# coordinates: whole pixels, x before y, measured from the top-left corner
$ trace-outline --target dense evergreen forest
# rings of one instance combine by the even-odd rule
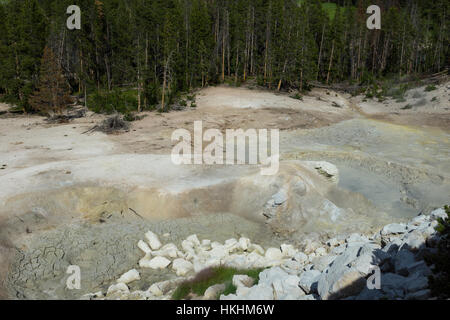
[[[262,86],[276,90],[296,89],[305,90],[313,80],[327,83],[344,82],[365,84],[377,78],[439,72],[449,65],[449,16],[450,2],[446,0],[346,0],[330,1],[308,0],[48,0],[2,0],[0,4],[0,99],[15,104],[27,112],[36,111],[31,98],[38,87],[49,76],[41,66],[50,63],[44,59],[44,48],[48,48],[47,57],[51,57],[55,72],[61,71],[72,95],[88,98],[88,106],[98,111],[108,111],[111,107],[117,110],[146,110],[158,106],[163,109],[176,101],[181,93],[200,87],[224,82],[237,85],[252,79]],[[369,30],[366,26],[367,6],[378,4],[382,10],[382,30]],[[68,30],[66,8],[73,3],[81,7],[81,30]]]

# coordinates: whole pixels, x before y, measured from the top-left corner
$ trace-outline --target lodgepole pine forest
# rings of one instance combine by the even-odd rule
[[[326,84],[343,83],[363,85],[384,77],[400,77],[436,73],[446,69],[449,63],[449,17],[450,1],[444,0],[250,0],[1,0],[0,8],[0,100],[16,105],[23,112],[34,112],[53,107],[51,103],[41,107],[43,87],[49,83],[49,78],[63,79],[67,84],[57,83],[58,102],[68,95],[76,97],[96,112],[109,112],[113,109],[122,112],[169,108],[182,94],[196,88],[223,83],[238,86],[248,81],[273,90],[308,90],[312,81]],[[74,4],[81,8],[81,30],[69,30],[66,25],[67,7]],[[372,3],[381,7],[381,30],[369,30],[365,24],[370,15],[365,11]]]

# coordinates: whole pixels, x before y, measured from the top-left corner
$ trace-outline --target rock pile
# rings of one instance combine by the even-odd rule
[[[137,245],[145,255],[139,262],[140,268],[165,269],[173,271],[179,278],[154,284],[146,291],[130,292],[127,284],[140,279],[139,272],[133,269],[123,274],[115,284],[111,285],[105,294],[101,292],[84,296],[86,298],[127,299],[168,299],[179,284],[200,271],[209,267],[223,265],[238,269],[265,268],[259,275],[259,281],[255,286],[252,279],[245,275],[234,275],[233,283],[237,289],[235,294],[221,295],[220,300],[310,300],[343,299],[367,300],[374,299],[426,299],[431,297],[428,287],[428,277],[432,272],[423,259],[427,252],[433,251],[439,237],[434,228],[438,225],[437,219],[446,217],[445,210],[439,209],[428,215],[419,215],[406,224],[389,224],[372,236],[356,234],[330,239],[323,244],[313,241],[306,241],[303,251],[286,243],[277,248],[265,249],[246,238],[230,239],[223,244],[205,239],[201,241],[193,234],[181,242],[181,249],[172,243],[163,245],[156,234],[150,231],[145,234],[147,242],[140,240]],[[226,287],[220,284],[209,288],[205,293],[203,299],[215,299]]]

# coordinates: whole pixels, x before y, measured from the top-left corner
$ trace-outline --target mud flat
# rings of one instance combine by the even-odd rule
[[[98,133],[87,135],[83,133],[103,117],[91,113],[66,125],[48,125],[39,117],[0,118],[0,296],[14,299],[41,299],[76,298],[88,292],[103,291],[124,272],[139,267],[137,263],[142,254],[136,244],[148,229],[165,236],[165,242],[180,245],[181,240],[192,234],[215,241],[246,237],[267,248],[287,242],[303,247],[308,240],[325,240],[330,237],[354,233],[371,234],[378,228],[393,222],[404,222],[421,212],[427,213],[446,204],[450,196],[450,138],[448,130],[441,126],[418,125],[418,120],[411,127],[400,121],[390,121],[384,109],[362,106],[348,96],[324,90],[315,90],[302,101],[264,91],[219,87],[200,91],[197,109],[158,115],[150,113],[142,120],[135,122],[129,132],[114,137]],[[174,129],[183,128],[192,129],[195,120],[204,120],[204,128],[282,128],[280,141],[281,163],[277,176],[263,177],[256,166],[174,166],[169,155],[173,144],[169,138]],[[152,283],[170,279],[174,275],[168,271],[140,270],[142,279],[132,290],[148,288]],[[79,265],[82,272],[82,291],[73,291],[66,288],[66,270],[69,265]],[[445,120],[449,113],[445,110],[446,86],[442,86],[440,104],[432,103],[430,113],[426,107],[416,110],[418,118],[423,112]],[[398,117],[413,117],[412,112],[400,111]]]

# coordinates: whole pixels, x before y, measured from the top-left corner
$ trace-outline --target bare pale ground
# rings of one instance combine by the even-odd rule
[[[136,243],[149,228],[162,233],[171,232],[170,240],[175,242],[192,233],[197,233],[199,237],[220,240],[244,235],[267,246],[277,244],[285,238],[300,242],[305,237],[320,237],[335,233],[366,232],[391,221],[398,221],[443,205],[450,197],[449,178],[450,160],[448,88],[445,84],[437,90],[426,94],[428,104],[411,110],[402,110],[396,104],[392,107],[325,90],[314,90],[301,101],[282,94],[244,88],[210,87],[197,93],[197,108],[167,113],[146,112],[144,119],[134,122],[129,132],[109,136],[99,132],[83,134],[105,117],[91,113],[66,125],[48,125],[41,117],[27,116],[0,119],[0,275],[0,296],[11,298],[74,298],[103,286],[134,266],[139,255]],[[175,143],[170,140],[174,129],[184,128],[193,131],[193,121],[202,120],[204,128],[281,129],[280,147],[282,160],[280,171],[275,177],[262,177],[256,166],[174,166],[169,155]],[[281,188],[288,188],[289,201],[273,221],[267,221],[262,214],[264,204]],[[81,265],[87,273],[82,292],[69,292],[64,286],[65,269],[71,264]],[[303,160],[327,161],[336,165],[340,172],[338,181],[331,182]],[[343,213],[337,221],[332,221],[322,207],[325,200],[333,202]],[[142,287],[168,276],[164,273],[147,272],[143,278]],[[295,194],[292,187],[299,180],[306,184],[306,194]],[[431,103],[432,96],[440,99]],[[405,104],[414,102],[412,96]]]

